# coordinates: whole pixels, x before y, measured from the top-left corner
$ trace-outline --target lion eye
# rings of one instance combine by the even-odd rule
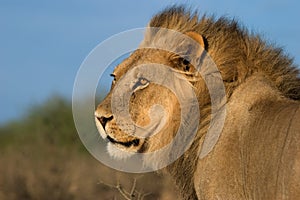
[[[148,84],[149,81],[147,79],[143,78],[139,78],[139,82],[141,85],[145,85]]]
[[[142,89],[148,86],[149,82],[146,78],[141,78],[143,77],[139,78],[135,85],[134,85],[132,89],[133,89],[133,91],[137,90],[138,89]]]

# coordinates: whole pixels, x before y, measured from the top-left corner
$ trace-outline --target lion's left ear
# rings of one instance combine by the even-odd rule
[[[205,40],[203,36],[195,32],[191,31],[190,32],[186,32],[185,35],[189,36],[191,38],[196,41],[196,42],[200,44],[200,46],[204,49],[198,49],[197,52],[197,56],[199,56],[204,52],[202,51],[207,49],[207,46]]]

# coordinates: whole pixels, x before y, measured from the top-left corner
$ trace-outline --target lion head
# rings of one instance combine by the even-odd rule
[[[114,79],[111,92],[107,96],[102,103],[98,105],[96,112],[96,123],[100,133],[103,138],[108,140],[108,151],[113,157],[122,158],[130,156],[130,152],[141,152],[150,151],[160,146],[165,142],[167,142],[168,138],[164,138],[165,141],[161,140],[161,134],[172,135],[177,126],[180,114],[180,110],[177,99],[172,92],[158,84],[152,83],[146,78],[139,75],[139,71],[138,66],[149,63],[150,65],[154,62],[162,63],[170,65],[170,61],[166,52],[157,51],[145,49],[141,49],[134,52],[131,56],[116,67],[112,75]],[[130,86],[133,90],[129,103],[129,111],[132,121],[137,125],[143,127],[149,125],[151,120],[150,112],[152,105],[160,105],[164,107],[167,117],[163,121],[162,118],[155,128],[158,128],[162,122],[165,124],[160,133],[152,136],[145,135],[141,137],[129,133],[130,126],[121,129],[117,123],[116,118],[112,113],[112,91],[118,85],[118,81],[131,69],[132,80],[130,80],[133,84]],[[155,114],[160,115],[156,113],[152,113],[152,118]]]
[[[197,73],[196,68],[189,62],[187,57],[181,57],[173,52],[169,52],[164,50],[140,47],[141,48],[132,53],[131,56],[116,67],[112,75],[114,79],[111,90],[103,102],[99,104],[95,113],[97,127],[102,137],[108,141],[108,151],[113,157],[120,158],[125,158],[135,153],[153,152],[169,144],[174,137],[180,125],[182,109],[180,100],[178,100],[178,96],[190,96],[188,89],[196,89],[205,92],[205,84],[199,84],[201,78]],[[113,97],[122,96],[122,93],[129,89],[130,98],[128,98],[128,116],[123,116],[124,120],[117,120],[117,116],[113,115]],[[199,93],[195,93],[193,103],[198,103]],[[194,36],[195,32],[185,33]],[[125,103],[127,98],[120,97]],[[201,38],[200,43],[203,39],[197,33],[197,37]],[[123,112],[117,109],[116,113]],[[128,120],[133,122],[134,125],[130,124]],[[190,100],[185,99],[185,104]],[[206,102],[210,99],[206,96]],[[114,102],[118,105],[121,102]]]

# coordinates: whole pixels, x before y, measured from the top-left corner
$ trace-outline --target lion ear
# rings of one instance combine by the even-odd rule
[[[189,36],[191,38],[196,41],[196,42],[200,44],[200,46],[204,49],[198,49],[197,55],[200,56],[202,54],[203,50],[205,50],[207,48],[204,37],[201,35],[193,31],[189,31],[191,32],[186,32],[185,35]]]

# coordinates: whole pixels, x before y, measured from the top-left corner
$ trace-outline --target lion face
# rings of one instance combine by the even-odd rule
[[[101,104],[99,104],[95,112],[95,118],[97,127],[102,137],[108,141],[108,151],[111,156],[118,158],[124,158],[136,152],[150,152],[158,149],[169,143],[178,126],[180,118],[180,106],[174,93],[168,89],[156,83],[151,82],[142,76],[138,76],[139,72],[138,66],[143,65],[146,67],[151,67],[152,63],[156,63],[183,69],[184,65],[187,61],[180,59],[168,59],[172,55],[168,55],[168,53],[157,50],[138,50],[122,63],[116,67],[112,75],[114,78],[110,92]],[[120,123],[117,123],[116,117],[112,111],[112,102],[113,90],[117,87],[119,82],[130,70],[135,76],[131,80],[134,84],[131,86],[133,91],[129,102],[129,114],[133,123],[140,127],[147,127],[155,117],[155,126],[151,127],[151,132],[144,133],[142,132],[138,135],[129,131],[124,123],[121,129]],[[158,114],[152,109],[159,104],[163,109],[163,115],[154,116]],[[162,137],[168,135],[168,138]]]
[[[101,104],[99,104],[95,112],[95,119],[97,127],[102,137],[108,141],[108,151],[110,155],[116,158],[125,158],[136,153],[153,152],[160,149],[171,142],[176,134],[181,122],[181,107],[176,90],[179,88],[181,95],[185,98],[189,96],[187,92],[189,88],[195,88],[195,91],[203,91],[203,84],[195,67],[189,61],[189,56],[192,57],[191,50],[196,54],[202,51],[195,50],[192,45],[184,40],[179,47],[181,52],[185,51],[185,57],[180,56],[176,53],[160,49],[150,48],[141,48],[132,53],[131,56],[116,67],[112,75],[114,78],[110,92]],[[196,33],[189,32],[185,34],[194,41],[200,48],[204,43],[201,36]],[[172,87],[166,87],[171,81]],[[122,108],[125,104],[129,104],[126,108]],[[122,94],[128,92],[127,97]],[[160,81],[152,81],[156,79],[160,79]],[[193,80],[197,79],[197,85]],[[126,116],[126,109],[128,112]]]

